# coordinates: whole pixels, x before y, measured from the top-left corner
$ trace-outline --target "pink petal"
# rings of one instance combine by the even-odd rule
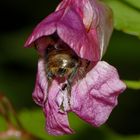
[[[91,61],[98,61],[102,56],[106,49],[113,29],[112,14],[111,10],[105,5],[102,3],[95,0],[63,0],[59,5],[55,12],[50,15],[43,20],[35,29],[26,42],[25,45],[27,47],[40,38],[44,36],[48,36],[54,33],[55,32],[57,32],[61,39],[66,43],[76,52],[79,57],[87,59]]]
[[[45,115],[47,120],[46,121],[46,128],[49,134],[54,135],[73,134],[73,130],[69,127],[68,117],[67,116],[67,112],[66,112],[62,110],[61,111],[60,105],[59,107],[56,101],[56,98],[60,92],[60,87],[56,81],[53,81],[52,85],[49,90],[48,99],[48,100],[45,105],[44,110]]]
[[[84,26],[83,22],[81,18],[77,13],[75,10],[76,9],[68,8],[64,15],[57,24],[57,32],[61,39],[66,43],[76,52],[79,57],[87,59],[93,61],[98,61],[100,58],[99,54],[100,54],[99,46],[98,46],[96,37],[96,33],[95,31],[95,35],[92,39],[92,42],[88,36],[86,29]],[[71,21],[73,22],[70,22]]]
[[[53,81],[51,86],[48,92],[48,82],[46,76],[45,66],[44,62],[45,63],[43,59],[40,59],[38,63],[38,70],[36,82],[35,87],[35,89],[33,93],[33,98],[35,102],[43,108],[47,120],[46,123],[46,128],[49,134],[56,135],[70,134],[74,132],[70,129],[67,114],[66,110],[67,111],[69,110],[68,101],[66,94],[67,94],[65,90],[64,92],[64,96],[61,96],[62,94],[60,85],[55,81]],[[64,112],[61,108],[61,103],[64,107]]]
[[[94,0],[63,0],[58,6],[56,10],[58,10],[68,7],[66,6],[70,6],[74,8],[81,18],[84,24],[84,25],[88,32],[87,35],[90,40],[90,41],[94,43],[97,48],[98,45],[100,53],[101,54],[97,54],[100,56],[100,59],[105,52],[107,48],[109,41],[110,38],[113,30],[113,21],[112,12],[110,8],[102,2]]]
[[[33,43],[40,38],[44,36],[48,36],[52,34],[56,31],[56,25],[59,20],[63,14],[64,10],[63,8],[62,10],[60,10],[51,14],[45,18],[42,22],[40,22],[29,37],[25,44],[25,47],[31,47],[32,42]]]
[[[95,27],[91,34],[87,32],[90,32],[90,27],[94,18],[94,24],[97,20],[97,14],[95,10],[97,8],[92,8],[90,3],[89,0],[63,0],[59,5],[57,8],[57,10],[59,10],[65,8],[66,10],[65,14],[58,24],[58,33],[62,40],[63,40],[82,58],[84,58],[93,61],[98,61],[100,58],[100,53],[99,42]]]
[[[93,7],[97,7],[96,8],[98,15],[99,20],[98,25],[96,31],[97,29],[97,34],[100,45],[100,52],[101,52],[100,56],[102,57],[106,50],[111,36],[113,29],[113,14],[111,9],[106,5],[102,2],[101,1],[97,1],[95,4],[97,5]],[[91,27],[91,31],[92,33],[92,29],[96,28],[95,27],[94,22]],[[91,0],[89,1],[93,1],[95,0]]]
[[[88,34],[87,31],[87,30],[83,23],[83,20],[79,14],[74,5],[73,7],[68,5],[67,8],[63,9],[61,9],[53,13],[43,20],[35,29],[25,44],[25,48],[29,46],[40,38],[44,36],[48,36],[52,34],[56,31],[59,37],[66,43],[76,52],[79,57],[87,59],[93,61],[98,61],[100,58],[100,53],[99,42],[97,36],[96,29],[94,29],[93,33]],[[90,18],[90,22],[92,21]],[[84,19],[86,18],[84,17],[83,17]]]
[[[44,64],[44,60],[42,59],[40,59],[38,63],[38,69],[36,81],[35,88],[32,96],[33,96],[34,101],[39,105],[43,107],[44,105],[45,100],[46,102],[47,96],[48,82],[46,76],[45,68]]]
[[[94,2],[95,4],[94,0],[91,6],[91,4],[90,0],[64,0],[57,6],[56,11],[57,11],[61,9],[64,9],[68,7],[69,5],[69,7],[73,7],[80,16],[82,19],[85,26],[88,31],[90,27],[93,22],[95,23],[97,20],[96,18],[98,18],[96,11],[96,7],[94,7],[96,6],[92,7],[92,5],[95,5]]]
[[[108,118],[112,110],[117,104],[117,98],[120,93],[124,91],[126,87],[124,83],[120,80],[116,69],[112,66],[103,61],[99,61],[93,68],[92,70],[87,73],[86,77],[79,82],[73,86],[72,90],[71,101],[71,107],[72,111],[76,113],[79,117],[95,126],[99,126],[105,122]]]
[[[70,111],[69,99],[69,95],[67,91],[67,89],[60,91],[56,98],[56,101],[59,107],[62,106],[64,111]]]

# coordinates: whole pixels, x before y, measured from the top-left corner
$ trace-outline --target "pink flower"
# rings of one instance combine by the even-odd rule
[[[35,29],[26,42],[25,47],[35,46],[40,56],[38,64],[38,69],[36,82],[35,87],[33,94],[33,98],[35,102],[43,108],[44,113],[46,117],[46,128],[49,134],[56,135],[70,134],[74,132],[69,125],[67,113],[71,111],[78,115],[82,119],[96,127],[97,127],[104,123],[108,118],[112,110],[117,104],[117,98],[120,93],[124,91],[126,87],[124,83],[120,80],[116,69],[112,66],[103,61],[100,61],[107,47],[112,31],[113,27],[112,20],[112,15],[111,10],[102,3],[98,1],[94,0],[63,0],[58,6],[55,12],[46,17]],[[64,69],[60,68],[61,62],[58,66],[58,61],[54,61],[59,58],[63,64],[67,64],[67,58],[65,61],[63,57],[65,53],[71,56],[70,62],[75,65]],[[56,54],[58,54],[59,57],[57,58]],[[76,70],[72,73],[71,70]],[[62,50],[64,54],[62,55]]]

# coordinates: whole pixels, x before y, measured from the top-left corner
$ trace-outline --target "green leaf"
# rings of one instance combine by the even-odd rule
[[[44,139],[47,137],[45,137],[44,124],[45,120],[44,119],[43,114],[40,109],[40,112],[39,110],[27,111],[29,110],[25,110],[21,112],[19,116],[20,119],[22,123],[24,128],[28,131],[35,135],[36,136],[37,136]]]
[[[115,28],[129,34],[134,35],[140,37],[140,0],[102,0],[106,3],[112,8],[114,15],[114,20]]]
[[[125,82],[128,88],[138,90],[140,89],[140,81],[137,81],[125,80]]]
[[[76,116],[76,115],[72,113],[71,115],[71,112],[69,117],[71,126],[71,127],[75,129],[76,130],[76,134],[71,135],[57,136],[52,136],[48,135],[44,128],[45,124],[45,121],[44,116],[41,110],[23,110],[19,115],[21,121],[25,129],[27,130],[36,136],[40,138],[41,138],[41,140],[78,140],[85,140],[85,138],[91,139],[110,140],[139,140],[140,138],[140,136],[124,136],[114,133],[114,131],[113,131],[107,127],[105,125],[99,128],[94,128],[94,127],[89,125],[77,117]]]
[[[135,9],[140,10],[140,1],[138,0],[123,0],[132,6],[134,6],[134,8],[137,8]]]

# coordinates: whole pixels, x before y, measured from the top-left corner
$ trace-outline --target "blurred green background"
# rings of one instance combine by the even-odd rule
[[[37,1],[31,0],[14,0],[10,1],[6,0],[4,1],[0,1],[0,15],[1,19],[0,26],[0,91],[2,92],[11,100],[19,115],[19,117],[25,128],[30,132],[44,140],[64,140],[62,139],[69,140],[84,140],[85,138],[88,140],[116,140],[128,139],[135,140],[140,140],[140,89],[138,90],[127,89],[119,98],[119,104],[113,111],[109,119],[106,124],[99,128],[94,128],[80,120],[74,115],[70,113],[70,118],[71,126],[76,130],[76,134],[67,136],[57,137],[49,136],[45,133],[44,128],[44,118],[43,114],[41,110],[32,100],[32,93],[34,86],[36,75],[37,65],[37,61],[38,57],[34,49],[28,49],[22,48],[27,38],[32,31],[35,26],[46,16],[54,10],[56,6],[59,2],[58,0],[53,0],[50,2],[46,0],[41,0]],[[118,69],[121,79],[126,80],[140,80],[140,40],[138,37],[127,34],[121,31],[114,30],[110,43],[108,50],[103,59]],[[4,130],[4,124],[2,118],[0,118],[0,130]]]

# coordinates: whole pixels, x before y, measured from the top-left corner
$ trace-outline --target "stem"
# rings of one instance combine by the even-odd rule
[[[126,80],[123,82],[125,82],[128,88],[136,90],[140,90],[140,81],[136,81]]]
[[[7,122],[9,127],[11,126],[15,127],[12,121],[11,117],[13,117],[14,118],[16,123],[16,127],[20,128],[18,129],[23,129],[22,125],[19,120],[17,116],[16,112],[13,107],[9,100],[4,96],[2,94],[0,97],[0,114],[4,117]]]
[[[6,121],[7,125],[7,129],[6,131],[0,132],[0,139],[6,139],[13,138],[13,137],[17,139],[24,140],[41,140],[25,130],[20,122],[18,118],[15,110],[14,109],[14,108],[11,103],[5,96],[1,95],[0,96],[0,116],[1,114]],[[14,120],[14,121],[12,120],[13,118]],[[15,120],[15,124],[14,122]]]

